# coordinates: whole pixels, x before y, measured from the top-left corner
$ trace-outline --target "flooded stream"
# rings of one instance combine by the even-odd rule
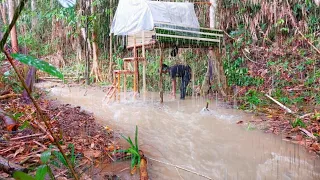
[[[64,103],[80,106],[85,110],[93,112],[97,120],[103,125],[108,125],[126,135],[134,137],[135,125],[139,127],[139,140],[140,148],[145,152],[146,156],[163,162],[172,164],[193,171],[190,172],[149,159],[148,168],[150,179],[155,180],[176,179],[195,180],[208,179],[199,175],[203,175],[212,179],[267,180],[279,179],[284,180],[313,180],[320,179],[320,161],[313,154],[307,153],[303,147],[282,140],[280,136],[264,133],[259,130],[254,130],[235,124],[241,120],[247,122],[258,117],[234,109],[222,107],[220,102],[212,101],[209,106],[210,111],[206,113],[200,113],[206,103],[204,99],[188,97],[184,100],[171,100],[165,96],[163,105],[159,103],[158,93],[149,93],[145,99],[141,98],[135,101],[122,98],[121,102],[106,104],[103,100],[105,94],[100,88],[70,87],[61,84],[51,88],[54,83],[38,83],[36,87],[45,88],[49,93],[49,97]]]

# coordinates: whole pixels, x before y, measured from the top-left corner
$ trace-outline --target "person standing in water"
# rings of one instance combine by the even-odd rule
[[[164,64],[162,64],[162,72],[167,74],[168,73],[171,78],[172,84],[172,94],[175,99],[176,97],[176,77],[180,77],[181,78],[180,93],[180,99],[185,99],[186,92],[186,88],[188,85],[191,79],[191,67],[188,65],[184,65],[180,64],[169,67],[168,65]],[[171,56],[175,57],[177,55],[178,51],[178,47],[176,45],[171,53]]]

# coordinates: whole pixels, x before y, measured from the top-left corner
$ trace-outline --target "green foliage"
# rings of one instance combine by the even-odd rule
[[[22,83],[17,82],[18,77],[17,76],[11,69],[10,71],[6,71],[3,76],[0,76],[1,79],[0,80],[2,82],[5,84],[10,85],[8,86],[12,87],[13,91],[18,94],[22,92],[23,89],[21,85],[20,84]]]
[[[25,173],[20,171],[16,171],[15,173],[14,171],[13,177],[14,179],[19,180],[37,180],[35,178]]]
[[[11,54],[12,57],[17,60],[25,64],[33,66],[42,71],[46,72],[51,75],[54,76],[59,77],[57,78],[63,79],[63,75],[57,68],[45,61],[40,60],[31,56],[20,54]]]
[[[130,137],[128,137],[128,138],[122,135],[121,136],[129,143],[130,147],[128,149],[124,150],[120,150],[120,152],[130,153],[131,155],[131,168],[134,168],[136,166],[140,166],[140,162],[141,158],[139,153],[138,142],[138,128],[136,125],[135,138],[135,143],[134,145]]]
[[[292,123],[291,121],[291,124],[293,128],[298,127],[300,127],[305,128],[306,126],[306,125],[300,118],[296,118]]]
[[[40,159],[42,164],[43,165],[38,166],[36,172],[35,177],[33,177],[23,172],[18,171],[14,173],[13,177],[17,180],[44,180],[47,174],[51,177],[49,178],[54,179],[51,168],[50,168],[49,164],[51,164],[57,167],[60,167],[59,163],[63,164],[64,166],[68,168],[67,164],[60,151],[52,151],[53,146],[50,146],[48,150],[41,153]],[[74,145],[69,143],[68,147],[70,150],[70,158],[71,162],[74,166],[76,162],[76,158],[74,150]]]
[[[48,163],[49,159],[50,161],[51,155],[51,150],[46,150],[48,151],[45,151],[42,153],[40,158],[41,162],[45,164]]]
[[[224,72],[227,78],[228,82],[227,82],[229,86],[237,85],[238,86],[258,86],[262,84],[263,84],[264,80],[261,78],[251,77],[248,73],[248,69],[245,65],[246,63],[245,59],[242,55],[241,49],[243,45],[244,41],[245,40],[240,38],[240,40],[236,42],[234,42],[232,46],[228,45],[226,46],[227,54],[225,58],[223,60],[223,64]],[[237,35],[237,32],[234,32],[233,35]]]
[[[257,109],[256,108],[256,106],[260,104],[262,102],[260,98],[259,99],[260,94],[255,90],[248,90],[250,91],[246,92],[245,96],[240,99],[243,99],[245,101],[243,105],[241,107],[242,109],[246,109],[247,108],[251,110]]]

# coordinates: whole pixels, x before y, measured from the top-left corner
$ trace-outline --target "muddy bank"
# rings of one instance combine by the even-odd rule
[[[69,146],[72,144],[75,150],[76,163],[75,165],[78,172],[82,172],[84,177],[91,177],[95,179],[105,179],[110,172],[101,173],[101,169],[97,169],[101,164],[108,165],[116,158],[112,153],[115,149],[119,149],[117,138],[110,127],[106,128],[98,124],[92,114],[84,110],[79,106],[72,106],[69,104],[59,104],[58,102],[44,99],[43,96],[38,100],[44,112],[50,117],[50,124],[54,132],[61,140],[62,146],[65,151],[70,156],[72,150]],[[18,123],[19,128],[15,131],[7,131],[5,124],[1,119],[0,124],[0,156],[5,158],[14,163],[30,170],[40,165],[40,159],[41,153],[47,150],[52,145],[48,135],[39,129],[45,127],[43,123],[39,123],[34,106],[23,104],[19,98],[11,98],[0,101],[0,108],[3,110]],[[52,165],[53,172],[56,177],[62,178],[69,178],[70,176],[64,167],[58,168]],[[0,174],[0,179],[10,177],[9,173],[1,171]]]

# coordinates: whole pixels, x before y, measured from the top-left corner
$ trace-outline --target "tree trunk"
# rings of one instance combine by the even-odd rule
[[[112,82],[113,77],[112,77],[113,75],[112,70],[113,70],[112,66],[113,68],[113,60],[112,45],[113,37],[111,33],[111,29],[110,29],[109,44],[109,67],[108,78],[109,82]],[[112,11],[111,9],[109,21],[110,21],[110,26],[111,28],[112,22]],[[113,1],[114,0],[110,0],[109,8],[110,7],[112,7]]]
[[[19,52],[18,41],[17,36],[16,25],[14,25],[10,33],[11,37],[12,51],[13,53],[17,53]],[[15,5],[14,4],[14,0],[8,0],[8,9],[10,22],[12,21],[14,14]]]
[[[219,50],[215,50],[213,50],[212,46],[209,50],[208,67],[201,89],[202,95],[207,95],[209,92],[210,86],[211,88],[214,82],[216,88],[213,90],[218,90],[225,98],[226,94],[226,79],[224,75],[224,72],[221,60],[220,52],[220,48]],[[216,24],[216,12],[215,14],[216,8],[216,0],[210,0],[211,4],[210,9],[210,28],[215,28]]]
[[[35,28],[37,24],[37,16],[36,16],[32,18],[32,23],[31,21],[32,26],[32,30],[34,33],[35,29]],[[35,12],[36,10],[36,4],[35,0],[31,0],[31,8],[32,12]]]
[[[95,80],[96,82],[100,82],[102,80],[101,75],[101,74],[98,63],[98,51],[97,40],[96,27],[96,23],[94,20],[93,24],[92,39],[92,47],[93,59],[93,63],[91,71],[90,76],[93,75],[95,76]],[[91,15],[94,15],[96,10],[96,6],[94,5],[93,4],[92,0],[91,1]]]
[[[4,2],[0,4],[1,18],[2,16],[3,24],[6,25],[7,25],[6,8],[6,4],[5,6],[6,3]]]

